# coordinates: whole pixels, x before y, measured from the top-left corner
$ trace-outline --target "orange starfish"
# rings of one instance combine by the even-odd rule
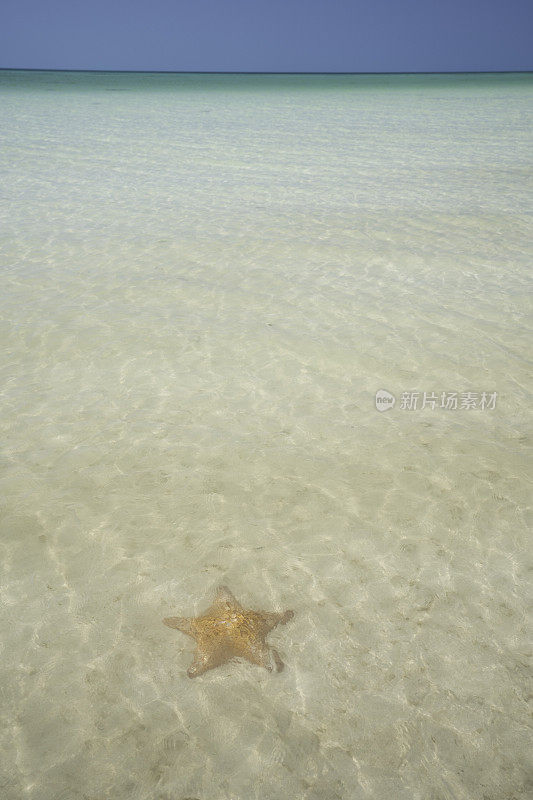
[[[194,618],[172,617],[163,619],[165,625],[179,630],[194,638],[198,644],[194,659],[186,674],[192,678],[225,663],[235,657],[241,657],[272,672],[273,661],[279,673],[284,665],[277,651],[266,643],[265,639],[268,633],[280,623],[285,624],[293,617],[294,612],[290,610],[280,613],[245,610],[238,602],[226,586],[219,586],[214,602],[203,615]]]

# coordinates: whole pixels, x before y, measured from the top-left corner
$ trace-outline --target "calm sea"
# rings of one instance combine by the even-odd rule
[[[1,556],[0,793],[5,800],[518,800],[531,791],[526,698],[529,679],[526,576],[531,492],[531,257],[533,78],[532,74],[347,76],[59,73],[2,71],[0,77]],[[246,663],[233,663],[190,681],[193,640],[162,625],[163,616],[199,614],[222,582],[249,608],[295,609],[293,621],[269,635],[287,666],[276,675]]]

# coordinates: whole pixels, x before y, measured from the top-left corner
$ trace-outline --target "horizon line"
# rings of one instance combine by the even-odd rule
[[[124,69],[92,69],[29,67],[0,67],[0,72],[10,71],[25,72],[57,72],[94,73],[141,74],[185,74],[210,75],[433,75],[474,74],[478,75],[485,74],[528,74],[533,73],[533,68],[521,70],[514,69],[504,70],[463,70],[399,71],[330,71],[326,72],[318,71],[247,71],[225,70],[146,70]]]

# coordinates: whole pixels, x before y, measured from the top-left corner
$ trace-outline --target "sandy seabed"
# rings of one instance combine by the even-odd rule
[[[530,248],[527,237],[533,80],[528,76],[331,77],[105,76],[1,73],[3,201],[1,207],[1,510],[0,793],[5,800],[523,800],[532,792],[527,695],[530,678],[526,616],[531,450]],[[269,636],[287,667],[274,676],[247,663],[233,663],[191,681],[186,675],[194,643],[161,623],[164,616],[199,614],[224,582],[246,606],[269,610],[294,609],[295,618]],[[381,414],[374,407],[379,388],[396,395],[395,407]],[[459,408],[440,408],[441,393],[458,392]],[[494,408],[481,408],[481,392],[498,393]],[[418,393],[417,409],[402,408],[403,394]],[[460,408],[463,392],[474,392],[475,408]],[[439,402],[423,406],[423,392],[436,394]]]

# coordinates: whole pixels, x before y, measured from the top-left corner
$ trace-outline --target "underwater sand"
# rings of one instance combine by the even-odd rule
[[[524,800],[532,789],[529,644],[526,615],[531,486],[531,148],[533,76],[240,76],[0,73],[0,124],[1,510],[0,792],[3,800]],[[192,681],[186,676],[195,642],[162,624],[163,616],[200,614],[224,582],[244,605],[268,610],[295,609],[295,618],[269,636],[287,666],[277,676],[246,663],[229,664]],[[378,413],[374,395],[382,388],[396,396],[394,408]],[[440,408],[442,393],[458,392],[458,408]],[[402,408],[402,393],[418,393],[416,409]],[[482,393],[496,393],[494,407],[481,407]],[[468,391],[475,407],[460,407]]]

